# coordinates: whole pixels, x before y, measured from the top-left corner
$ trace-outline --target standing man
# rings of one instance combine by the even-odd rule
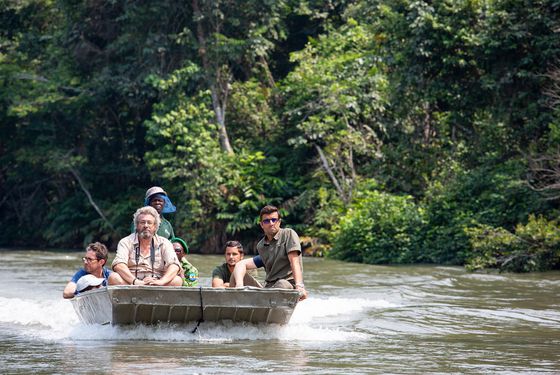
[[[214,269],[212,273],[212,287],[230,287],[230,280],[236,264],[244,258],[244,250],[242,244],[238,241],[227,241],[225,247],[225,256],[226,262]],[[262,287],[259,282],[250,275],[251,271],[245,275],[245,277],[243,285]]]
[[[243,260],[237,263],[233,272],[233,280],[236,286],[244,286],[244,277],[247,270],[264,267],[266,272],[266,288],[275,288],[296,289],[300,291],[300,300],[306,299],[308,295],[303,282],[303,274],[301,248],[300,240],[297,234],[294,230],[287,228],[280,228],[281,220],[278,208],[274,206],[268,205],[261,209],[259,218],[260,220],[260,225],[264,232],[264,236],[257,245],[257,251],[259,255],[251,259]]]
[[[107,285],[107,280],[112,272],[105,267],[108,257],[108,251],[105,245],[99,242],[91,243],[87,246],[85,255],[82,259],[84,266],[76,272],[66,286],[63,292],[63,297],[67,299],[72,298],[77,294],[77,281],[83,276],[90,274],[98,278],[104,279],[103,286]]]
[[[116,256],[112,263],[113,272],[109,278],[109,285],[141,285],[182,286],[182,279],[179,275],[180,266],[170,241],[163,237],[156,234],[161,223],[160,216],[154,207],[146,206],[138,209],[134,215],[135,232],[119,241]]]

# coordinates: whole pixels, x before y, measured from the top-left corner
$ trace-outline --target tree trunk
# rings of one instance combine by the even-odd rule
[[[424,103],[424,110],[423,131],[423,143],[426,145],[430,143],[431,138],[432,134],[431,119],[431,114],[430,107],[429,103]]]
[[[222,90],[216,87],[218,84],[211,84],[211,93],[213,105],[214,112],[216,116],[216,120],[218,125],[219,137],[220,145],[223,151],[227,152],[229,154],[234,154],[233,149],[230,144],[225,121],[227,100],[228,88]],[[222,100],[219,98],[222,97]]]
[[[337,191],[339,195],[345,204],[349,203],[348,202],[348,198],[339,182],[334,173],[329,165],[328,161],[319,145],[315,144],[315,147],[318,153],[324,169],[325,169]]]
[[[218,126],[219,138],[221,149],[229,154],[234,154],[233,148],[231,147],[225,121],[226,115],[227,100],[229,91],[229,75],[225,72],[221,72],[221,68],[210,63],[207,52],[206,35],[202,23],[204,17],[200,10],[198,0],[192,0],[192,5],[195,21],[197,25],[197,37],[199,44],[198,52],[202,62],[205,76],[210,86],[213,108],[216,117],[216,121]]]
[[[93,199],[93,198],[89,191],[83,182],[80,176],[76,170],[72,167],[68,167],[73,176],[75,177],[88,199],[88,200],[94,209],[108,226],[110,227],[113,232],[117,232],[112,224],[103,213],[101,209],[98,206]]]

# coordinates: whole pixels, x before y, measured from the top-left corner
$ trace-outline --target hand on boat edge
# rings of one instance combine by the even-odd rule
[[[307,298],[308,297],[308,293],[305,287],[298,286],[297,285],[295,289],[299,291],[300,297],[299,296],[299,301],[301,301]]]

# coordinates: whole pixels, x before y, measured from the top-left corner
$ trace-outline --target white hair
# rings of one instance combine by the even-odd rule
[[[133,220],[135,229],[135,231],[137,231],[138,221],[137,223],[139,215],[144,215],[148,214],[154,217],[155,221],[156,229],[156,233],[160,226],[161,222],[160,216],[155,208],[154,208],[150,206],[144,206],[138,209],[137,209],[133,216]]]

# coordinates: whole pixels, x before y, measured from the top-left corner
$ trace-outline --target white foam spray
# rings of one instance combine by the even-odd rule
[[[284,326],[274,325],[225,322],[203,322],[195,334],[190,333],[196,323],[184,325],[164,324],[153,326],[136,326],[116,327],[108,325],[86,325],[79,321],[69,301],[61,299],[33,299],[0,297],[0,324],[12,327],[18,335],[31,336],[35,338],[50,341],[69,340],[73,341],[90,340],[148,340],[214,342],[222,343],[243,340],[260,340],[264,339],[294,341],[329,341],[364,340],[368,337],[363,333],[354,331],[348,323],[356,318],[356,314],[364,314],[372,310],[392,306],[388,302],[381,300],[373,300],[331,297],[327,298],[310,298],[298,304],[289,324]]]

